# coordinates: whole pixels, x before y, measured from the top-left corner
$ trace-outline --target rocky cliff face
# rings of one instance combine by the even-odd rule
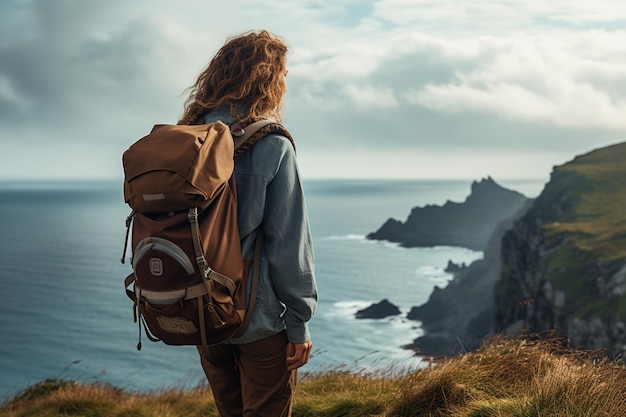
[[[522,218],[502,237],[501,258],[501,271],[495,287],[494,320],[495,329],[510,334],[522,332],[539,333],[556,328],[568,336],[574,346],[590,349],[605,348],[611,355],[626,354],[626,142],[585,154],[564,165],[555,167],[550,180],[541,194]]]
[[[406,247],[426,247],[442,245],[466,247],[475,250],[484,250],[489,239],[500,222],[511,217],[515,213],[527,202],[526,197],[519,193],[502,187],[489,177],[479,182],[472,182],[471,193],[463,203],[447,202],[442,206],[431,205],[413,208],[405,223],[394,219],[389,219],[375,232],[368,234],[367,239],[386,240],[399,243]]]
[[[420,355],[449,356],[461,351],[470,351],[479,347],[487,336],[493,334],[494,324],[494,287],[500,276],[500,244],[504,233],[512,227],[514,221],[525,213],[532,200],[528,200],[518,211],[509,218],[500,222],[496,227],[485,248],[483,258],[472,263],[468,266],[449,265],[448,269],[453,275],[453,280],[443,289],[436,287],[425,304],[412,308],[407,315],[408,319],[420,321],[424,334],[405,347],[415,350]]]

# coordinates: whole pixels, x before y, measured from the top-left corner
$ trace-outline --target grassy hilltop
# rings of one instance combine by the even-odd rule
[[[605,264],[615,268],[621,266],[626,258],[626,163],[626,143],[621,143],[578,157],[568,164],[555,168],[555,177],[559,177],[560,181],[556,181],[554,193],[559,195],[560,199],[569,203],[562,214],[560,221],[544,225],[550,235],[555,236],[566,232],[570,236],[572,246],[580,250],[593,253]]]
[[[563,348],[565,340],[532,338],[495,338],[475,352],[463,354],[399,376],[391,369],[388,374],[371,375],[338,371],[302,376],[296,392],[293,416],[369,416],[490,417],[626,417],[626,369],[623,363],[606,360],[599,352],[579,351]],[[27,389],[0,406],[0,417],[50,417],[71,416],[94,417],[185,417],[218,416],[208,387],[199,387],[191,391],[169,390],[143,394],[126,392],[111,386],[98,384],[84,385],[64,380],[48,380]]]

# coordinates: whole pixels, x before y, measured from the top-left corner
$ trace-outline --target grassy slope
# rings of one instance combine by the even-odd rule
[[[320,375],[303,377],[297,388],[293,416],[349,416],[514,417],[563,417],[586,416],[623,417],[626,413],[626,370],[623,364],[608,361],[593,353],[562,349],[562,340],[546,339],[496,338],[479,350],[449,359],[437,364],[399,376],[354,374],[343,372],[330,372]],[[205,386],[184,393],[175,389],[145,394],[127,393],[110,386],[78,384],[66,381],[51,380],[32,387],[0,407],[0,417],[49,417],[72,416],[107,417],[182,417],[217,416],[211,395]]]
[[[623,262],[626,258],[626,144],[620,144],[601,149],[579,157],[567,164],[556,168],[556,174],[565,174],[566,185],[569,189],[568,193],[576,198],[576,204],[561,222],[551,224],[546,227],[553,233],[569,232],[576,247],[582,250],[596,254],[604,263]]]
[[[589,279],[598,275],[599,270],[605,279],[616,273],[626,262],[626,142],[594,151],[578,157],[566,164],[555,168],[553,176],[552,194],[560,196],[556,204],[566,201],[566,209],[558,221],[544,225],[545,241],[567,241],[557,250],[545,255],[543,262],[548,279],[554,283],[557,288],[565,289],[570,297],[576,301],[565,306],[564,314],[582,316],[592,312],[601,316],[626,318],[626,309],[625,296],[614,297],[609,300],[599,298],[594,284]]]

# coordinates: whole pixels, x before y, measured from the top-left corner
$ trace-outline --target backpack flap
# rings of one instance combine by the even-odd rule
[[[234,151],[233,140],[228,126],[219,121],[208,125],[156,125],[149,134],[133,144],[123,155],[123,164],[125,176],[124,187],[125,202],[138,212],[145,213],[160,213],[180,210],[199,205],[213,197],[232,174],[234,166],[233,155]]]

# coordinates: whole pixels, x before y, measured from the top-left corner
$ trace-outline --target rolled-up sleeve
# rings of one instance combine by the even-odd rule
[[[299,176],[295,153],[290,143],[285,138],[271,142],[279,148],[273,155],[280,155],[275,174],[267,186],[264,215],[265,251],[268,258],[271,281],[279,299],[286,307],[284,318],[289,342],[301,343],[311,339],[308,327],[308,323],[315,311],[317,303],[317,291],[314,268],[314,252],[303,190]]]

